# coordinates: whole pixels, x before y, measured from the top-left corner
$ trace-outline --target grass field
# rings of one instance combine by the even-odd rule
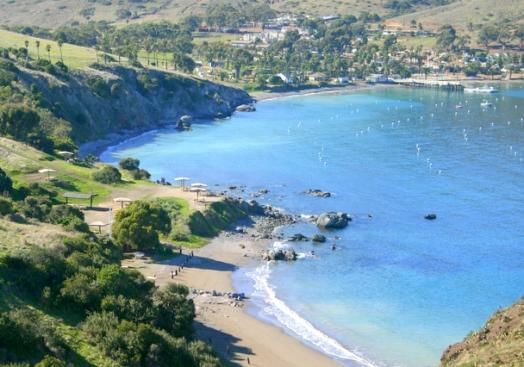
[[[53,41],[44,39],[37,38],[17,33],[4,30],[0,30],[0,47],[6,48],[9,47],[21,48],[25,47],[25,41],[29,41],[28,51],[31,57],[35,59],[40,55],[40,58],[48,59],[49,56],[46,50],[47,45],[51,45],[50,55],[51,61],[54,63],[60,60],[60,51],[57,43]],[[82,68],[96,62],[96,52],[94,49],[68,44],[63,44],[62,49],[62,55],[67,66],[73,68]],[[38,51],[36,44],[37,39],[40,41],[40,50]]]
[[[68,191],[73,191],[85,193],[93,193],[98,194],[94,202],[97,203],[107,200],[113,189],[118,188],[130,188],[141,185],[151,185],[153,183],[128,181],[115,185],[105,185],[93,180],[91,175],[97,168],[86,168],[77,166],[60,159],[55,159],[37,150],[15,141],[4,138],[0,138],[0,165],[10,176],[14,180],[16,184],[25,184],[33,182],[37,182],[50,189],[57,191],[59,194]],[[50,175],[66,185],[58,186],[48,179],[47,175],[38,173],[38,169],[48,168],[56,171]]]

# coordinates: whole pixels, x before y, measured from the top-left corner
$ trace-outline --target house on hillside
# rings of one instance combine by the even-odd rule
[[[294,81],[292,76],[288,73],[280,73],[273,76],[275,78],[280,78],[284,84],[293,84]]]
[[[389,81],[389,79],[387,75],[383,74],[370,74],[366,79],[367,82],[370,83],[388,83]]]

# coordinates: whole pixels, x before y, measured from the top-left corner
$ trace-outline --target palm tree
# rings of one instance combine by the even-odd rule
[[[26,52],[26,57],[25,64],[26,66],[28,62],[29,52],[28,54],[29,41],[27,40],[24,41]]]
[[[48,54],[48,58],[49,62],[51,62],[51,58],[50,54],[51,50],[51,45],[49,44],[46,45],[46,50]]]
[[[60,38],[58,41],[57,39],[57,42],[59,49],[61,61],[63,64],[63,59],[62,50],[63,42]]]
[[[37,59],[40,60],[39,51],[40,46],[40,42],[41,41],[37,40],[35,42],[37,50]]]

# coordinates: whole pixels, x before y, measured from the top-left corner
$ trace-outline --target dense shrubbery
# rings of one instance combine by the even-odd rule
[[[104,166],[103,168],[93,173],[92,177],[95,180],[105,184],[111,184],[118,183],[120,182],[122,178],[121,174],[117,168],[110,166]]]
[[[165,233],[169,233],[171,226],[171,221],[166,211],[160,207],[150,203],[141,201],[136,201],[117,213],[112,230],[116,242],[128,249],[137,249],[146,250],[155,249],[160,245],[158,232]]]

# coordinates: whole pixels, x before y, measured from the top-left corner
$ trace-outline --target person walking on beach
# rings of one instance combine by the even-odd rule
[[[174,272],[172,271],[170,272],[171,276],[171,279],[175,278],[174,277]]]
[[[250,365],[250,361],[249,357],[247,357],[247,361],[248,365]]]

